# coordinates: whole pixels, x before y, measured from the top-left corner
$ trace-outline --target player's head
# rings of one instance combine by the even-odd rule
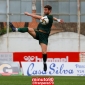
[[[50,5],[46,5],[45,7],[44,5],[44,13],[45,15],[49,15],[51,13],[52,7]]]

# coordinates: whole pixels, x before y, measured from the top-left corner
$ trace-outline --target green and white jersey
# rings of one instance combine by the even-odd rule
[[[44,31],[49,34],[50,34],[51,29],[53,21],[53,15],[44,15],[47,16],[48,20],[49,18],[49,23],[45,25],[44,25],[40,22],[37,28],[38,31],[39,29]]]

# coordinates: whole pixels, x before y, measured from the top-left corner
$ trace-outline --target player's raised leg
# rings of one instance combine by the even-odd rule
[[[44,69],[43,67],[44,71],[47,71],[47,63],[46,65],[47,57],[47,45],[43,43],[40,44],[42,50],[42,54],[44,67]]]
[[[15,28],[11,22],[10,21],[9,25],[13,32],[19,32],[23,33],[28,32],[31,36],[36,37],[36,34],[33,28],[26,27],[22,28]]]

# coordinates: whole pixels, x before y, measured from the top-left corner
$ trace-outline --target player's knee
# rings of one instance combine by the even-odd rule
[[[31,30],[28,26],[28,31],[32,31]]]
[[[33,32],[33,28],[29,28],[28,26],[28,31],[31,32]]]

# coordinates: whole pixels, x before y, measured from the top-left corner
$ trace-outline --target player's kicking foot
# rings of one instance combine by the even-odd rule
[[[16,32],[16,29],[10,21],[9,24],[9,25],[13,32]]]
[[[47,71],[47,65],[48,64],[44,63],[44,71]]]

